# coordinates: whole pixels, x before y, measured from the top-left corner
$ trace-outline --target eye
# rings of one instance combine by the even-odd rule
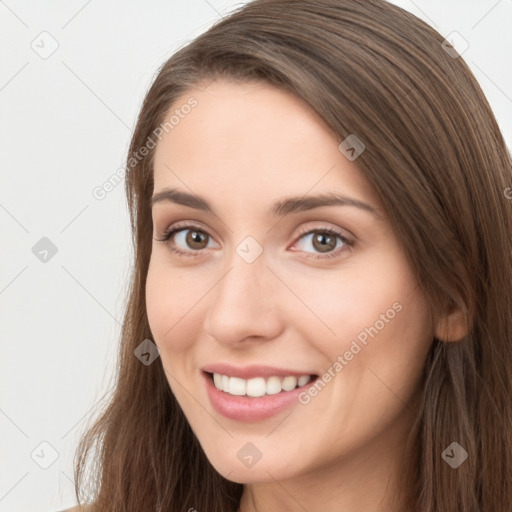
[[[173,227],[167,230],[160,238],[155,239],[168,245],[171,251],[181,256],[200,256],[202,249],[208,248],[208,238],[212,239],[208,233],[198,226],[194,225],[174,225]],[[185,250],[175,246],[178,244],[185,248]]]
[[[323,258],[327,258],[339,256],[341,252],[345,252],[354,244],[340,232],[330,228],[317,228],[309,230],[301,235],[299,239],[299,243],[302,243],[302,250],[305,252],[309,252],[303,248],[309,246],[320,253],[307,256],[316,259]]]
[[[315,228],[302,233],[295,245],[302,245],[301,251],[309,254],[308,258],[319,259],[324,259],[338,256],[353,246],[353,242],[344,236],[344,234],[332,228]],[[207,244],[214,239],[203,229],[196,225],[188,224],[177,224],[167,229],[161,237],[155,240],[165,243],[171,251],[181,257],[191,256],[193,257],[202,255],[202,250],[213,246]],[[319,253],[313,255],[304,247],[309,245]]]

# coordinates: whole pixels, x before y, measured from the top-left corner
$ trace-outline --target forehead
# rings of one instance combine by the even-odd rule
[[[220,192],[232,194],[235,189],[241,200],[259,194],[263,197],[306,194],[314,188],[316,192],[349,192],[354,196],[377,199],[355,162],[350,161],[339,151],[338,146],[341,141],[305,101],[291,93],[264,83],[237,83],[223,80],[212,82],[205,90],[191,89],[175,101],[166,118],[174,113],[193,98],[197,105],[179,116],[179,122],[158,142],[154,160],[155,191],[167,186],[184,186],[207,195]]]

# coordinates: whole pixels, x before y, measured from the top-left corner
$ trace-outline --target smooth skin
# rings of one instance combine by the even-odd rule
[[[148,320],[170,386],[208,458],[217,471],[229,480],[246,484],[239,512],[274,511],[372,512],[397,510],[392,498],[401,461],[403,442],[409,429],[422,371],[434,336],[452,342],[464,335],[461,313],[456,311],[432,326],[428,306],[374,190],[358,168],[338,148],[340,141],[302,99],[265,83],[238,83],[219,79],[203,89],[191,89],[172,105],[172,111],[194,96],[198,105],[158,142],[154,163],[154,194],[171,187],[206,198],[216,214],[167,201],[158,202],[152,207],[154,234],[146,291]],[[298,403],[275,417],[253,422],[230,420],[215,412],[208,398],[200,369],[208,363],[227,362],[237,366],[257,364],[282,367],[322,375],[348,350],[356,336],[372,325],[397,302],[402,308],[307,405]],[[377,214],[358,207],[333,205],[279,216],[266,215],[275,201],[292,196],[309,196],[334,192],[369,204]],[[248,264],[235,249],[247,237],[253,237],[264,252]],[[263,455],[250,469],[241,463],[236,453],[250,441]],[[321,242],[323,229],[335,229],[352,243],[346,244],[336,235]],[[179,221],[183,230],[166,242],[158,240]],[[182,256],[170,250],[174,247],[186,253]]]

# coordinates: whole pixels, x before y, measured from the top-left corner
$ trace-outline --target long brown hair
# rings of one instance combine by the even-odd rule
[[[96,512],[137,512],[205,510],[212,512],[237,511],[244,485],[224,480],[209,463],[169,387],[159,358],[147,367],[133,355],[141,341],[152,338],[146,314],[145,285],[151,251],[152,221],[149,200],[153,191],[152,168],[155,138],[177,99],[217,78],[239,81],[261,80],[301,96],[342,140],[354,133],[366,146],[356,163],[379,195],[436,320],[456,305],[464,312],[469,328],[467,335],[455,343],[434,339],[425,370],[423,392],[416,422],[407,444],[409,456],[404,458],[402,490],[407,496],[406,510],[418,512],[495,512],[507,509],[512,502],[512,202],[505,191],[512,187],[512,170],[505,142],[486,98],[465,62],[445,45],[442,36],[415,16],[382,0],[256,0],[237,9],[173,55],[160,70],[146,96],[134,132],[127,161],[126,189],[133,233],[134,265],[122,332],[115,389],[99,418],[82,438],[76,456],[76,492],[81,502],[90,493]],[[455,470],[446,463],[442,453],[455,441],[468,453],[468,459]],[[143,146],[151,147],[143,159],[137,156]]]

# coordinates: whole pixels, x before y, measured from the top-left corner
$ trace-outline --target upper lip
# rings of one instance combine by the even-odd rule
[[[268,377],[275,376],[279,377],[294,376],[299,377],[305,375],[316,375],[309,371],[292,370],[276,367],[272,367],[261,365],[250,365],[242,367],[238,366],[234,366],[227,363],[216,363],[214,364],[209,364],[203,367],[202,370],[209,373],[215,373],[245,379],[249,379],[257,377]]]

